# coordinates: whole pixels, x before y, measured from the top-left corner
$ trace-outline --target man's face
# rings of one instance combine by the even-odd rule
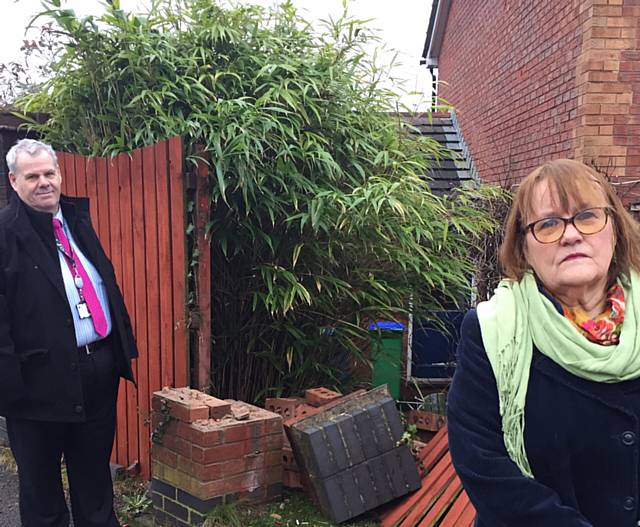
[[[54,214],[58,211],[61,189],[61,174],[53,158],[45,151],[40,151],[32,156],[24,152],[19,153],[16,160],[16,168],[15,173],[9,173],[10,184],[22,201],[37,211]]]

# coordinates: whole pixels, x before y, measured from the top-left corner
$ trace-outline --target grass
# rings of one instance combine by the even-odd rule
[[[204,527],[338,527],[321,514],[306,494],[300,491],[286,491],[280,501],[257,505],[244,502],[220,506],[211,511]],[[154,525],[151,519],[151,502],[149,498],[147,482],[138,478],[125,478],[114,482],[114,507],[121,522],[132,527],[146,527]],[[340,525],[349,527],[377,527],[381,524],[371,515],[365,515],[360,519]],[[16,472],[16,465],[9,448],[0,448],[0,466]],[[62,477],[66,492],[67,488],[66,477]]]
[[[282,500],[265,504],[251,504],[244,502],[222,505],[217,507],[210,512],[203,527],[337,527],[337,525],[326,519],[318,510],[308,497],[301,491],[284,492]],[[380,523],[370,515],[354,521],[339,524],[343,527],[379,527]],[[149,527],[153,525],[150,514],[146,514],[129,521],[129,527]]]
[[[0,447],[0,466],[11,471],[11,472],[16,473],[17,471],[17,467],[15,461],[9,448],[4,447]]]
[[[336,524],[332,523],[318,511],[307,495],[300,491],[293,491],[284,493],[282,501],[259,506],[253,506],[246,504],[239,504],[236,509],[243,525],[250,527],[296,527],[300,526],[315,527],[336,527]],[[363,516],[361,520],[340,524],[344,526],[357,527],[377,527],[381,524],[371,516]],[[223,524],[212,523],[210,527],[222,527]],[[224,526],[235,527],[232,523]]]

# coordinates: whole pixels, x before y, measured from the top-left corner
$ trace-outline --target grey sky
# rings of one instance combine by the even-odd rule
[[[428,24],[431,0],[351,0],[349,7],[350,14],[359,18],[373,19],[368,25],[378,30],[384,46],[398,51],[398,60],[404,65],[396,67],[393,73],[393,77],[404,81],[404,91],[415,91],[422,95],[404,97],[403,102],[411,107],[425,108],[427,103],[430,77],[426,68],[418,64],[423,45]],[[0,63],[18,59],[25,29],[32,16],[42,9],[40,0],[0,0],[3,10],[0,19],[0,33],[3,42],[0,48]],[[338,15],[342,12],[342,0],[292,0],[308,20],[315,20]],[[80,15],[97,14],[104,10],[104,2],[99,0],[62,0],[62,6],[73,9]],[[148,0],[121,0],[121,6],[126,10],[138,10],[149,4]],[[251,3],[265,5],[274,5],[273,0],[243,0],[238,3]]]

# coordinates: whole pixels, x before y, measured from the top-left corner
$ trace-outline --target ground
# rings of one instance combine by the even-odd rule
[[[20,525],[18,505],[18,481],[17,474],[8,467],[0,466],[0,527],[15,527]]]
[[[207,527],[334,527],[335,525],[324,518],[304,493],[300,492],[286,493],[281,501],[260,505],[239,504],[234,506],[217,507],[210,516]],[[116,510],[121,521],[131,527],[152,527],[153,523],[149,509],[150,501],[146,494],[146,484],[139,480],[129,478],[115,483],[114,488]],[[18,480],[12,456],[8,448],[0,448],[0,527],[15,527],[20,526],[18,504]],[[380,524],[372,517],[340,525],[348,527],[376,527]]]

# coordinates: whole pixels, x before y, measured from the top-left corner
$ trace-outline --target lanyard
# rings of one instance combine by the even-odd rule
[[[82,291],[83,285],[83,280],[79,273],[76,261],[77,255],[71,245],[71,241],[67,235],[67,239],[69,244],[70,254],[66,252],[66,251],[59,239],[58,239],[56,235],[55,240],[57,248],[62,254],[68,266],[73,278],[75,286],[78,292],[81,302],[84,302],[84,297]]]

